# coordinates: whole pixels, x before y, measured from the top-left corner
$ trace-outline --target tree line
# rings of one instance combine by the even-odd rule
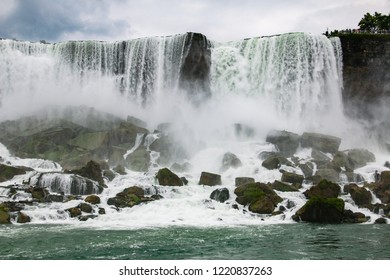
[[[390,12],[389,15],[384,15],[380,13],[376,12],[373,15],[369,13],[366,13],[363,18],[362,18],[358,24],[358,25],[362,31],[370,31],[372,32],[384,30],[389,31],[390,29]]]

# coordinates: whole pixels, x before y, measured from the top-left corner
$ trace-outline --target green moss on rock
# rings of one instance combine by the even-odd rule
[[[174,173],[167,168],[161,168],[157,173],[156,177],[160,185],[167,186],[183,186],[183,183],[181,179]]]

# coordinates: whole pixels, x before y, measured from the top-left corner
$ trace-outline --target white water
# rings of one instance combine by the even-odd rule
[[[212,98],[195,107],[178,88],[180,69],[185,51],[186,35],[156,38],[148,38],[116,43],[92,42],[66,42],[52,45],[6,40],[0,41],[0,99],[1,105],[0,120],[13,118],[47,108],[50,105],[87,105],[122,117],[133,115],[146,121],[152,131],[159,123],[170,122],[172,133],[190,155],[186,160],[193,167],[188,171],[177,174],[189,179],[189,185],[182,187],[156,187],[165,199],[121,210],[119,213],[106,204],[107,199],[114,196],[125,188],[136,185],[152,191],[157,184],[153,176],[160,166],[156,164],[157,154],[152,155],[153,163],[148,173],[140,173],[127,170],[127,175],[117,176],[100,195],[107,214],[80,224],[101,227],[136,227],[182,225],[205,226],[228,226],[265,223],[292,223],[291,217],[306,201],[302,193],[278,193],[284,200],[280,205],[286,206],[289,200],[296,205],[279,216],[260,215],[230,208],[234,201],[234,178],[245,176],[252,177],[261,182],[272,182],[281,178],[279,170],[268,170],[262,167],[258,154],[262,151],[272,151],[276,147],[265,142],[265,136],[271,129],[284,129],[294,132],[315,131],[343,137],[342,148],[357,144],[365,146],[358,127],[344,117],[341,103],[342,69],[340,42],[336,39],[330,40],[323,36],[315,36],[304,34],[287,34],[280,36],[265,38],[256,38],[223,44],[214,43],[211,53],[211,82]],[[75,219],[71,219],[64,209],[77,206],[81,200],[64,203],[51,203],[47,205],[28,206],[24,212],[32,217],[32,223],[80,223]],[[197,185],[202,170],[222,174],[222,185],[230,190],[231,199],[224,204],[209,200],[209,195],[216,187],[205,187]],[[61,167],[48,161],[12,157],[4,146],[0,145],[0,156],[11,164],[29,166],[40,172],[60,171]],[[376,162],[356,171],[372,182],[374,170],[384,170],[383,163],[386,157],[378,155]],[[242,166],[221,172],[222,157],[227,152],[232,152],[240,158]],[[236,135],[233,126],[238,123],[253,129],[253,135]],[[346,208],[361,212],[372,217],[371,222],[378,216],[364,209],[358,209],[347,196]],[[20,183],[36,173],[30,172],[0,185]],[[300,150],[298,154],[303,162],[310,158],[310,150]],[[146,137],[148,147],[157,136],[153,134]],[[134,151],[141,143],[141,135],[136,144],[126,155]],[[301,173],[299,169],[283,166],[285,170]]]

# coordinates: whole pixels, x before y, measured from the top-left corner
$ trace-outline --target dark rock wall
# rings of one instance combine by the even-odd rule
[[[181,68],[179,84],[180,88],[186,91],[189,95],[191,97],[196,100],[201,100],[204,96],[208,97],[211,93],[210,86],[210,77],[211,55],[211,43],[203,34],[197,33],[188,33],[185,45],[185,49],[184,60]]]
[[[390,103],[390,34],[346,34],[339,36],[342,45],[343,57],[343,77],[344,83],[343,98],[346,112],[349,116],[360,119],[376,119],[381,116],[383,117],[383,108],[385,111]]]

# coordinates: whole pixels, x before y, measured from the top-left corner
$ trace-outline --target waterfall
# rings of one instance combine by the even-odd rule
[[[220,44],[212,50],[212,89],[214,93],[224,96],[234,94],[245,95],[254,98],[261,98],[269,101],[278,112],[298,120],[316,114],[335,110],[338,114],[342,111],[341,94],[341,66],[341,52],[339,39],[330,40],[324,36],[310,35],[302,33],[294,33],[270,37],[260,38],[253,38],[225,44]]]

